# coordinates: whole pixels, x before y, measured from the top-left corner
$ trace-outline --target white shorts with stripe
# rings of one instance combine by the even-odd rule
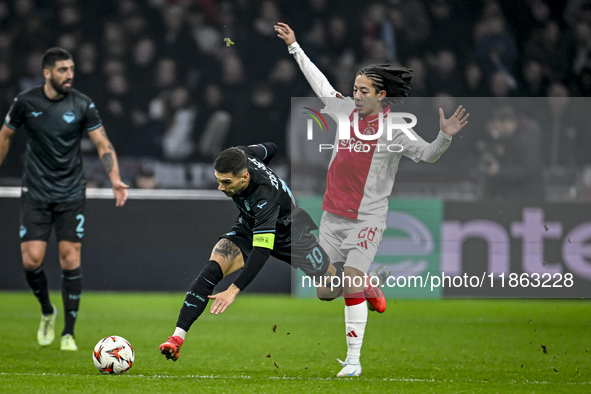
[[[383,222],[375,220],[360,220],[352,219],[341,216],[325,211],[321,220],[319,232],[319,243],[325,250],[333,263],[341,261],[345,261],[345,266],[355,268],[367,274],[377,253],[386,226]]]

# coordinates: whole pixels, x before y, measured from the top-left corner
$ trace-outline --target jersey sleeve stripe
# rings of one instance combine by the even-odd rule
[[[259,146],[261,146],[265,151],[265,158],[264,156],[263,160],[267,158],[268,154],[268,152],[266,148],[263,144],[259,144]]]
[[[102,126],[102,123],[98,124],[97,126],[87,129],[88,131],[92,131]]]

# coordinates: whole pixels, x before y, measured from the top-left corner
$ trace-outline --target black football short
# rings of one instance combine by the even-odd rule
[[[21,242],[36,240],[47,241],[49,240],[52,228],[55,228],[56,237],[57,241],[82,242],[84,235],[85,215],[84,217],[85,199],[67,202],[57,203],[48,203],[21,198],[20,233]]]
[[[273,250],[270,255],[289,264],[295,268],[299,268],[308,276],[312,277],[324,275],[328,268],[330,261],[328,255],[318,243],[315,237],[311,233],[307,233],[300,236],[299,240],[294,243],[284,243],[278,242],[276,238]],[[230,231],[219,237],[230,240],[241,250],[245,263],[252,250],[253,237],[252,232],[247,229],[241,224],[236,224]]]

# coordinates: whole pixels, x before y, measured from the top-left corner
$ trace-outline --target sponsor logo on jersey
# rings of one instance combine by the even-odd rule
[[[31,116],[32,115],[36,118],[42,114],[44,112],[33,112],[35,111],[31,112]]]

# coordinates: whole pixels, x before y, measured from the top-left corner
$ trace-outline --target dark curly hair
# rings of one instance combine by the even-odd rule
[[[356,76],[360,75],[364,75],[372,81],[374,86],[378,92],[382,90],[386,91],[386,96],[390,98],[403,97],[408,97],[408,93],[411,89],[410,85],[411,83],[413,70],[403,67],[399,68],[395,68],[390,64],[370,64],[357,72]]]

